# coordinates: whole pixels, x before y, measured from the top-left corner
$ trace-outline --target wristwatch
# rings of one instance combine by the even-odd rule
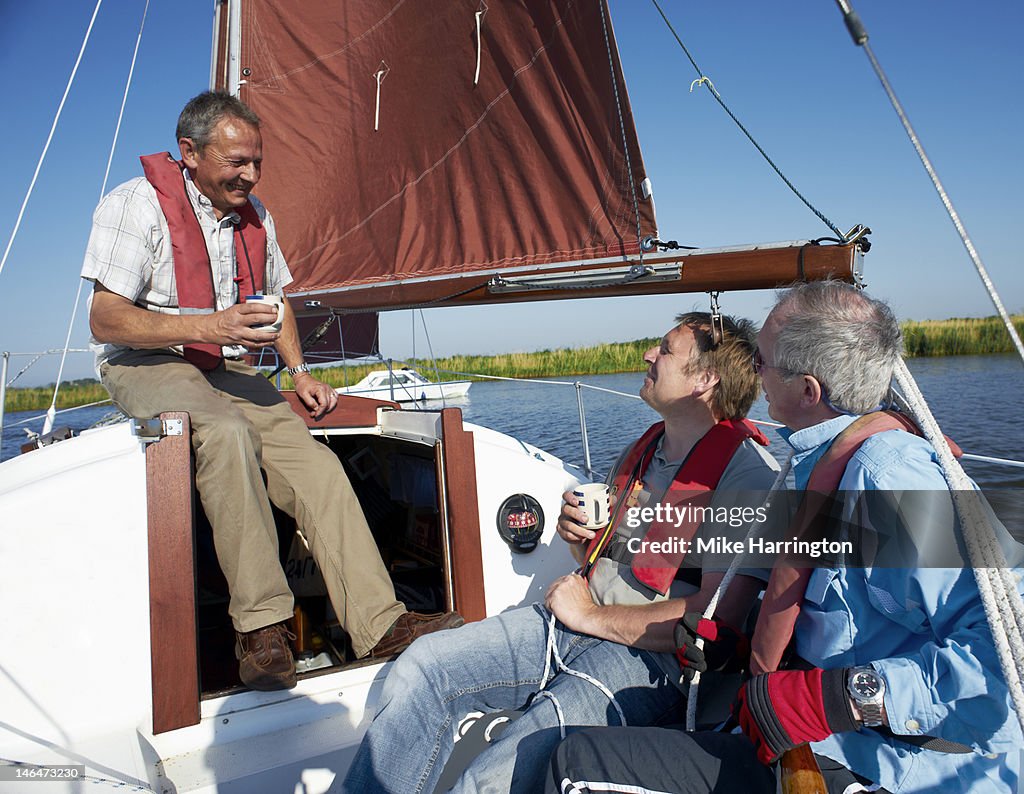
[[[886,688],[884,679],[870,666],[852,667],[847,672],[847,689],[861,714],[862,724],[866,727],[877,727],[883,725],[882,707]]]
[[[300,373],[309,373],[310,371],[308,364],[302,363],[295,367],[290,367],[286,368],[286,372],[293,377]]]

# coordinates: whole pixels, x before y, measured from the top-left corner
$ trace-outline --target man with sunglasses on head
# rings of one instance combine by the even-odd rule
[[[781,294],[762,328],[752,363],[760,373],[771,416],[786,426],[779,432],[792,448],[795,483],[806,502],[814,493],[835,494],[828,515],[843,532],[866,546],[857,562],[811,568],[773,567],[751,643],[750,678],[740,690],[733,711],[741,734],[638,728],[588,730],[568,737],[553,754],[546,792],[649,791],[695,794],[728,791],[774,794],[777,784],[772,765],[789,749],[809,742],[829,794],[934,792],[945,788],[973,792],[1016,791],[1022,737],[973,572],[961,556],[964,540],[934,448],[904,418],[880,411],[902,353],[902,333],[889,307],[849,285],[828,281],[798,286]],[[707,654],[715,647],[715,621],[684,622],[689,637],[705,636]],[[1020,564],[1020,546],[1003,542],[1011,567]]]
[[[654,724],[679,720],[685,704],[673,630],[685,612],[704,608],[728,566],[691,550],[699,538],[722,534],[743,537],[754,510],[776,477],[777,465],[764,449],[767,440],[745,417],[759,391],[750,363],[756,330],[749,321],[697,312],[680,315],[675,326],[643,356],[648,369],[639,395],[663,418],[623,452],[609,479],[615,505],[607,528],[591,531],[573,493],[567,491],[556,529],[582,567],[550,585],[544,603],[518,609],[416,643],[397,661],[384,684],[376,716],[352,764],[343,789],[351,792],[510,791],[534,793],[542,787],[547,761],[563,729],[610,724]],[[740,575],[718,612],[730,625],[741,626],[767,574]],[[483,725],[479,755],[468,752],[474,725]],[[727,651],[709,665],[726,666],[733,655]],[[729,635],[740,642],[738,629]]]

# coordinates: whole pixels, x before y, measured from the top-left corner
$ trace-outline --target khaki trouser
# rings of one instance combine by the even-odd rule
[[[116,405],[132,417],[148,418],[167,411],[188,411],[191,419],[198,494],[213,530],[216,553],[230,590],[229,612],[236,630],[246,632],[291,618],[294,601],[280,563],[277,537],[270,502],[294,518],[322,572],[335,613],[350,636],[356,656],[365,656],[406,608],[395,599],[394,589],[354,493],[336,455],[309,435],[308,429],[266,377],[245,364],[228,360],[210,372],[201,371],[177,355],[163,351],[130,351],[101,366],[101,378]]]

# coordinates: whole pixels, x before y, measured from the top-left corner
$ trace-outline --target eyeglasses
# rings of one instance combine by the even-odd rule
[[[775,369],[784,372],[793,372],[789,369],[766,363],[761,354],[759,348],[755,348],[751,358],[751,364],[755,374],[761,375],[763,369]]]

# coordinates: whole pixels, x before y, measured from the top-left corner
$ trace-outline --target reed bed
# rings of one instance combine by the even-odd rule
[[[641,371],[644,367],[642,358],[645,351],[660,340],[652,338],[618,343],[605,343],[590,347],[480,356],[457,355],[431,360],[394,360],[392,367],[411,366],[429,378],[444,381],[471,378],[472,374],[516,378],[555,377]],[[956,318],[938,321],[907,321],[902,324],[907,357],[1012,353],[1014,348],[1002,322],[998,317],[982,318]],[[58,408],[74,407],[106,399],[108,395],[100,384],[91,380],[83,380],[63,385],[58,396]],[[46,410],[52,398],[52,386],[8,389],[5,404],[6,411]],[[317,376],[334,387],[354,384],[372,370],[382,368],[381,362],[344,367],[317,368]],[[1024,337],[1024,315],[1017,315],[1012,319],[1019,333]],[[283,376],[283,388],[292,388],[291,378]]]
[[[1010,353],[1014,351],[1013,343],[1002,320],[997,317],[981,318],[955,318],[944,320],[906,321],[900,325],[903,331],[906,356],[913,357]],[[1019,335],[1024,336],[1024,315],[1016,315],[1011,319]]]
[[[53,398],[54,384],[42,387],[11,388],[7,391],[5,401],[5,410],[9,412],[47,410]],[[108,393],[97,381],[90,379],[63,384],[58,394],[57,409],[69,408],[109,399]]]

